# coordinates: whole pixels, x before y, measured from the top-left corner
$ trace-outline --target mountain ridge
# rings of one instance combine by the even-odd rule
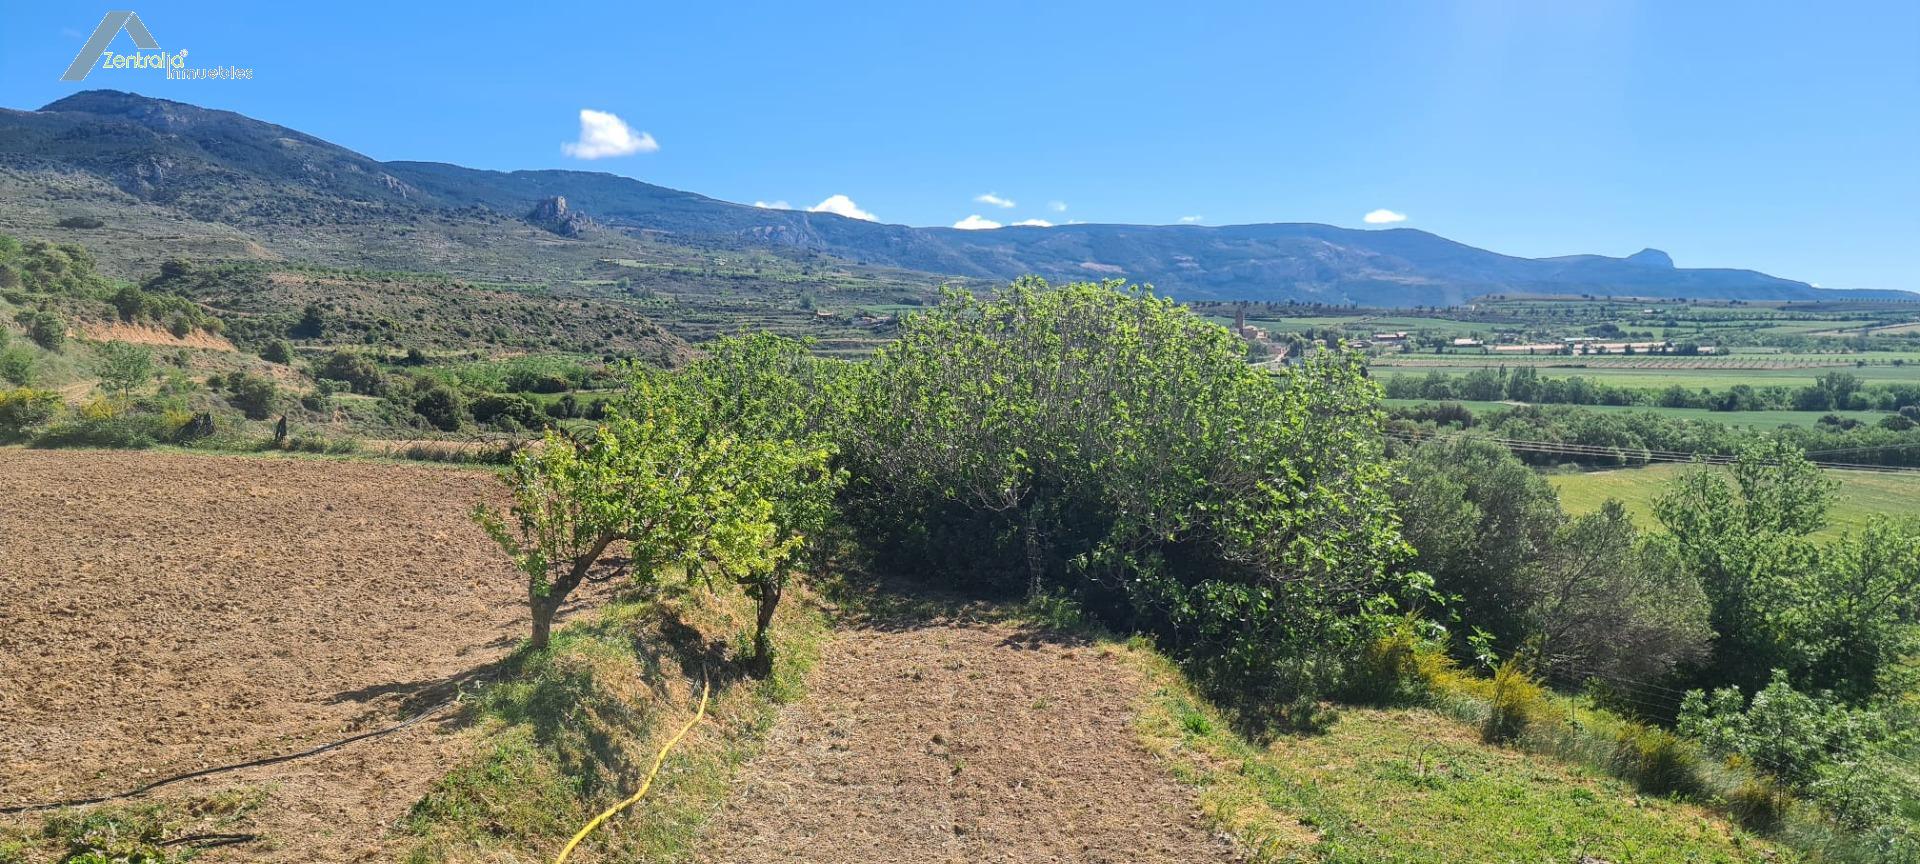
[[[1763,300],[1920,299],[1903,291],[1832,291],[1750,270],[1675,267],[1667,254],[1651,248],[1622,258],[1587,254],[1535,259],[1504,255],[1412,228],[1354,229],[1322,224],[1277,222],[1227,226],[1083,224],[974,231],[868,222],[830,214],[738,204],[610,173],[557,169],[494,171],[436,162],[376,160],[314,136],[245,115],[117,91],[95,90],[73,94],[34,111],[0,110],[0,189],[11,199],[45,203],[37,213],[8,214],[7,228],[79,203],[106,208],[117,196],[98,187],[110,186],[131,203],[172,211],[205,228],[236,230],[273,254],[340,261],[362,252],[380,264],[431,267],[478,276],[556,251],[552,244],[572,240],[616,252],[639,241],[711,249],[758,249],[799,256],[826,255],[857,264],[922,272],[931,280],[958,278],[1004,281],[1031,272],[1056,281],[1125,277],[1183,299],[1284,300],[1381,306],[1456,305],[1486,294],[1517,293]],[[598,228],[558,238],[523,220],[539,203],[556,197]]]

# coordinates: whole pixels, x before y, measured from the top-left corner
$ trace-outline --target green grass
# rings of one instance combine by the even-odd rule
[[[41,817],[38,831],[0,826],[0,864],[37,864],[44,861],[71,864],[180,864],[196,858],[204,846],[239,840],[249,845],[273,839],[257,837],[248,830],[250,815],[268,799],[264,788],[240,787],[208,795],[162,802],[127,802],[56,810]]]
[[[1770,428],[1786,425],[1809,427],[1816,425],[1820,418],[1830,414],[1867,423],[1877,423],[1887,412],[1869,411],[1839,411],[1819,412],[1780,410],[1756,411],[1717,411],[1701,408],[1673,408],[1654,406],[1625,406],[1581,405],[1579,409],[1601,413],[1646,412],[1679,419],[1715,422],[1731,426]],[[1513,409],[1514,404],[1492,401],[1443,400],[1450,403],[1462,405],[1477,415]],[[1415,399],[1383,399],[1384,403],[1391,406],[1408,407],[1437,404],[1435,400]]]
[[[686,859],[701,827],[725,799],[735,772],[761,746],[783,703],[796,699],[827,635],[825,616],[803,591],[791,590],[775,622],[776,669],[766,680],[740,674],[753,612],[744,598],[681,583],[662,590],[661,597],[612,603],[593,619],[566,626],[544,652],[519,651],[508,660],[504,678],[472,696],[467,718],[481,726],[483,739],[474,756],[443,778],[414,808],[402,827],[418,838],[409,862],[543,862],[594,815],[636,788],[658,748],[695,710],[702,676],[710,676],[715,690],[705,720],[669,755],[647,799],[608,822],[582,845],[583,860],[669,861]]]
[[[1482,743],[1477,728],[1426,709],[1345,708],[1323,734],[1281,737],[1262,746],[1235,735],[1215,711],[1194,697],[1172,665],[1137,643],[1130,653],[1141,660],[1157,687],[1136,725],[1143,743],[1167,760],[1180,780],[1196,787],[1206,816],[1256,850],[1258,860],[1351,864],[1379,862],[1578,862],[1586,856],[1612,862],[1786,862],[1798,858],[1694,804],[1643,794],[1625,782],[1573,763]]]
[[[1563,507],[1573,516],[1596,511],[1608,498],[1619,500],[1641,527],[1657,525],[1653,515],[1653,501],[1671,479],[1689,466],[1667,464],[1615,470],[1550,475],[1548,479],[1558,491]],[[1841,484],[1827,527],[1820,534],[1831,537],[1848,530],[1858,531],[1874,515],[1901,517],[1920,515],[1920,473],[1902,474],[1853,471],[1829,471]]]

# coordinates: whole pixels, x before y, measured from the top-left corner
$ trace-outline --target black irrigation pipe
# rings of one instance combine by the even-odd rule
[[[254,842],[260,839],[260,835],[249,833],[211,833],[184,836],[163,841],[158,845],[163,846],[191,845],[196,849],[202,850],[231,845]]]
[[[162,787],[187,780],[254,767],[278,764],[321,754],[364,740],[396,733],[420,722],[454,704],[455,699],[450,698],[434,705],[403,721],[383,728],[360,733],[306,750],[189,772],[160,779],[127,791],[88,798],[0,807],[0,814],[14,814],[95,804],[138,796]]]

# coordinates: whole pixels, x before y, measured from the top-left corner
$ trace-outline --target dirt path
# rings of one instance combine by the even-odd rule
[[[1235,860],[1232,846],[1202,827],[1190,791],[1176,783],[1137,742],[1130,724],[1145,685],[1138,673],[1105,649],[999,625],[947,624],[849,629],[837,639],[814,674],[808,697],[787,709],[765,752],[742,770],[740,788],[708,832],[702,862],[1200,862]]]
[[[21,450],[0,448],[0,806],[98,795],[187,771],[286,753],[392,723],[483,674],[521,638],[525,624],[523,584],[466,511],[499,488],[487,472],[358,462],[153,453]],[[168,787],[157,798],[192,796],[243,785],[263,786],[270,797],[248,829],[266,834],[269,842],[218,850],[206,860],[309,862],[390,859],[382,844],[394,821],[458,760],[466,739],[426,723],[319,757]]]

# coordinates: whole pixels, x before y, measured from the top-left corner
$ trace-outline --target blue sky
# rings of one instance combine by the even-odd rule
[[[436,160],[494,169],[565,167],[609,171],[730,200],[812,206],[839,194],[886,222],[946,226],[963,219],[1223,224],[1302,220],[1365,228],[1364,213],[1390,209],[1411,226],[1511,255],[1628,254],[1648,245],[1668,250],[1681,266],[1745,266],[1830,287],[1920,288],[1920,4],[1767,2],[1185,3],[1069,2],[660,4],[575,2],[547,4],[195,4],[128,0],[165,50],[190,49],[191,64],[251,66],[251,82],[166,82],[154,74],[96,71],[81,85],[56,80],[108,7],[76,3],[14,4],[0,33],[0,106],[31,109],[78,89],[108,86],[238,111],[307,132],[381,159]],[[581,134],[581,109],[612,113],[658,149],[585,161],[562,151]],[[975,200],[990,193],[1015,204],[1004,207]]]

